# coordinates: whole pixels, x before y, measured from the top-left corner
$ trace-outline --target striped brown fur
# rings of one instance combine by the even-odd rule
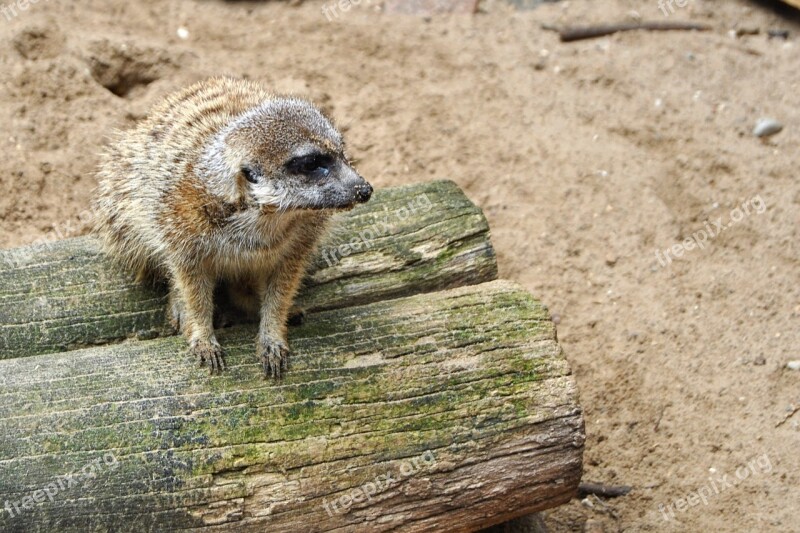
[[[170,283],[170,309],[173,325],[184,333],[195,355],[214,372],[224,369],[224,357],[213,331],[213,296],[215,287],[223,281],[231,298],[243,308],[260,310],[258,354],[266,374],[277,377],[287,368],[286,322],[290,307],[308,261],[332,213],[368,200],[372,189],[348,162],[340,134],[326,117],[310,103],[301,99],[275,96],[255,82],[225,78],[212,78],[165,97],[135,129],[119,134],[102,156],[96,200],[97,228],[103,235],[108,252],[144,280],[152,272]]]

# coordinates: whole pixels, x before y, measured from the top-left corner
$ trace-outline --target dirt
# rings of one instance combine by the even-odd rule
[[[129,127],[166,93],[214,73],[262,79],[278,91],[310,96],[337,118],[362,173],[377,187],[442,178],[454,179],[484,210],[491,224],[502,276],[518,281],[548,305],[559,325],[559,336],[578,381],[586,419],[585,480],[633,486],[630,495],[603,501],[590,497],[546,513],[550,531],[800,531],[800,413],[788,416],[800,402],[800,371],[787,369],[786,362],[800,359],[800,181],[796,172],[800,133],[800,22],[745,0],[670,2],[675,11],[666,18],[657,1],[569,1],[518,12],[501,1],[483,1],[478,14],[389,15],[374,0],[332,15],[329,2],[85,1],[54,0],[28,4],[13,17],[0,13],[1,68],[0,121],[5,156],[0,163],[0,245],[4,248],[86,232],[97,155],[113,129]],[[565,45],[540,26],[631,20],[637,17],[654,20],[689,20],[711,24],[711,32],[633,32]],[[785,130],[764,140],[751,131],[761,116],[779,119]],[[768,37],[768,29],[789,29],[789,40]],[[761,29],[757,35],[732,36],[735,28]],[[719,217],[727,229],[715,235]]]

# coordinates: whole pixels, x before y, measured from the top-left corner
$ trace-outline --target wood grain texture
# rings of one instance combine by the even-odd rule
[[[216,378],[196,366],[180,338],[172,337],[0,361],[0,506],[11,504],[0,512],[1,531],[281,531],[471,531],[566,502],[575,494],[581,474],[583,423],[575,386],[546,309],[513,283],[496,282],[311,314],[305,324],[289,333],[295,352],[292,369],[283,382],[262,381],[254,354],[254,330],[244,325],[219,332],[231,369]],[[62,477],[75,471],[72,487]]]
[[[309,310],[329,309],[487,281],[496,278],[497,268],[486,221],[482,213],[453,182],[440,181],[377,191],[372,201],[342,216],[340,225],[323,244],[298,297],[298,304]],[[0,359],[5,359],[61,351],[133,337],[145,339],[167,334],[165,290],[134,283],[132,275],[110,264],[92,236],[0,252]]]

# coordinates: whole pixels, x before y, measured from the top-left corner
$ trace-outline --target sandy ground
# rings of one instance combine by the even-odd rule
[[[277,89],[310,96],[332,113],[344,130],[361,172],[377,187],[441,178],[454,179],[485,210],[492,227],[502,276],[517,280],[550,306],[580,387],[587,425],[586,480],[634,486],[624,499],[572,503],[546,515],[551,531],[800,531],[800,412],[781,423],[800,401],[800,372],[786,369],[787,361],[800,359],[800,181],[797,174],[800,113],[800,25],[750,1],[691,1],[668,17],[711,23],[710,33],[632,33],[565,45],[539,25],[612,21],[634,17],[665,20],[657,1],[571,1],[517,13],[500,1],[482,3],[481,14],[420,18],[382,13],[376,0],[327,20],[321,2],[275,3],[202,1],[42,0],[8,20],[0,14],[0,147],[0,246],[9,247],[84,232],[98,152],[112,129],[132,125],[162,94],[209,75],[223,73],[261,79]],[[761,115],[780,119],[786,130],[764,143],[750,133]],[[728,32],[734,27],[760,27],[762,34],[736,38]],[[769,39],[764,32],[775,27],[792,30],[790,40]]]

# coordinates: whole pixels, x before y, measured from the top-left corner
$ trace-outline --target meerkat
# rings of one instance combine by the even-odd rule
[[[98,220],[95,228],[103,235],[107,252],[137,274],[137,278],[161,277],[169,283],[169,314],[173,326],[184,335],[201,366],[207,364],[212,374],[225,370],[224,353],[214,334],[214,289],[221,283],[230,291],[231,299],[247,310],[259,312],[259,329],[255,348],[265,376],[279,378],[288,368],[287,320],[292,303],[314,249],[333,214],[369,200],[373,189],[348,160],[341,134],[319,109],[301,98],[275,96],[255,82],[228,78],[212,78],[165,97],[140,124],[112,142],[101,157],[95,203]]]

